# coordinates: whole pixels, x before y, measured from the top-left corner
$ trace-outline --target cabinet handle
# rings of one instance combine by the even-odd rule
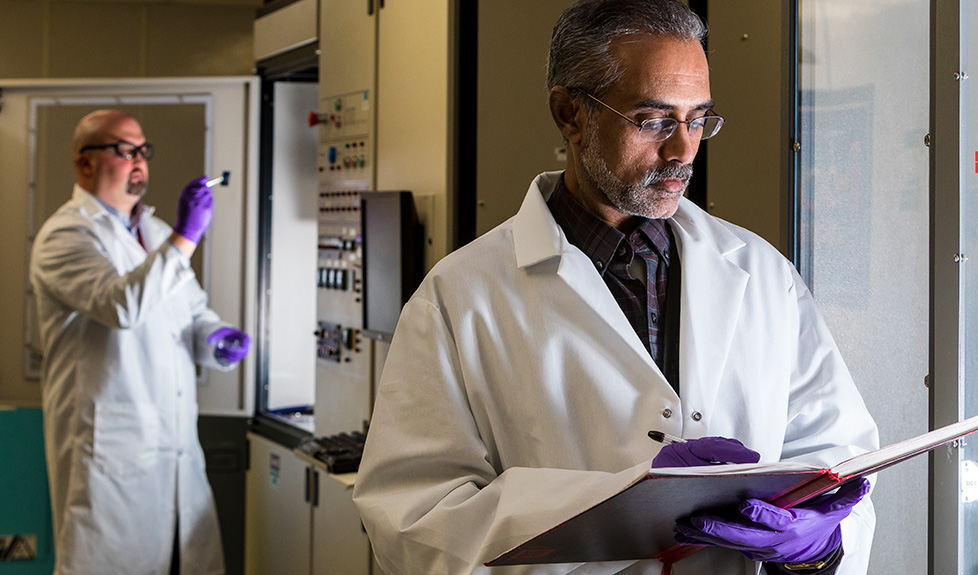
[[[312,470],[308,465],[305,469],[305,502],[309,502],[311,498],[311,484],[310,475]]]
[[[373,16],[374,14],[374,0],[367,0],[367,8],[368,16]]]
[[[312,503],[313,507],[318,507],[319,501],[319,475],[318,471],[314,470],[312,472],[313,478],[313,482]]]

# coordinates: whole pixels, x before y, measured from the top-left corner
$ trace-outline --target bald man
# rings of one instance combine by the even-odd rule
[[[189,183],[180,195],[174,228],[153,216],[153,208],[143,203],[153,151],[136,119],[118,110],[100,110],[83,117],[73,137],[73,162],[77,180],[71,198],[43,225],[32,246],[31,271],[43,349],[42,394],[56,551],[55,575],[164,574],[209,575],[225,572],[213,496],[206,478],[204,458],[197,435],[196,364],[229,371],[248,353],[249,335],[221,321],[212,309],[188,262],[213,218],[213,199],[202,177]]]

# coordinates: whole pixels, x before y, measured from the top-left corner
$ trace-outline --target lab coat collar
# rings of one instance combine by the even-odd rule
[[[97,225],[108,227],[116,237],[127,239],[121,240],[130,254],[137,259],[146,255],[146,248],[141,245],[133,228],[127,229],[121,218],[111,213],[109,209],[91,193],[76,183],[73,190],[72,201],[79,205],[82,213],[93,222],[101,222]],[[141,222],[145,222],[153,215],[155,208],[139,201],[135,210],[135,216],[130,220],[131,226],[139,226]],[[145,238],[147,237],[145,225],[142,229]]]
[[[531,185],[523,204],[512,223],[515,254],[518,268],[528,270],[537,266],[554,271],[581,298],[582,304],[592,308],[596,316],[608,323],[611,327],[660,380],[660,386],[664,393],[674,393],[672,388],[654,362],[644,344],[635,332],[624,313],[591,261],[584,253],[570,242],[553,217],[546,203],[563,172],[548,172],[538,176]],[[557,265],[542,267],[543,263],[557,259]]]
[[[512,222],[517,266],[522,269],[562,255],[566,238],[554,219],[546,203],[563,173],[561,170],[556,172],[545,172],[534,179],[520,209]]]
[[[92,220],[99,218],[108,217],[118,221],[122,225],[121,221],[110,213],[94,195],[76,182],[73,189],[72,200],[80,205]],[[133,225],[145,218],[149,218],[155,213],[155,207],[140,202],[137,207],[138,218],[133,218]]]
[[[682,393],[685,424],[703,428],[688,430],[693,437],[708,429],[728,352],[732,343],[748,280],[750,275],[728,256],[745,247],[745,242],[720,221],[704,212],[686,198],[681,198],[676,214],[668,220],[675,237],[682,264],[682,289],[680,319],[680,389]],[[603,319],[611,324],[658,375],[662,375],[590,261],[571,245],[549,211],[546,202],[563,172],[547,172],[539,175],[534,181],[512,225],[517,267],[523,269],[560,257],[556,271]],[[695,422],[689,417],[692,411],[698,411],[703,417]]]

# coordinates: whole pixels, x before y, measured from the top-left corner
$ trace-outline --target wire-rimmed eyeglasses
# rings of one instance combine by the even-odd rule
[[[673,134],[680,123],[686,124],[690,137],[702,140],[709,139],[718,133],[724,122],[724,118],[718,115],[711,109],[703,116],[689,120],[682,121],[667,117],[663,118],[653,118],[638,122],[621,113],[586,91],[580,90],[587,96],[639,128],[639,135],[643,140],[651,142],[661,142],[666,140]]]
[[[112,149],[117,156],[129,161],[133,160],[137,154],[141,155],[147,162],[154,157],[154,148],[152,144],[147,142],[138,146],[129,142],[121,141],[112,144],[92,145],[82,147],[79,151],[79,153],[94,149]]]

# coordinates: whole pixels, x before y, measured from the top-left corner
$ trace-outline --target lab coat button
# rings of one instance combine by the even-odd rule
[[[671,418],[672,414],[672,410],[668,408],[665,408],[661,413],[664,418]]]
[[[696,411],[692,412],[691,417],[694,421],[699,421],[702,419],[702,415],[699,411]]]

